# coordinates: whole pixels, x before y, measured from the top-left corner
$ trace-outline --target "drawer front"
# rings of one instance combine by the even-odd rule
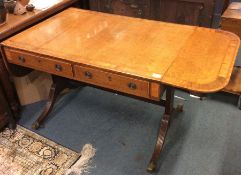
[[[92,68],[90,68],[76,65],[75,64],[74,69],[75,76],[77,80],[92,84],[103,87],[122,92],[129,94],[135,95],[140,97],[149,98],[149,82],[143,80],[139,80],[132,78],[107,72],[106,72]]]
[[[28,53],[20,51],[17,51],[5,48],[4,50],[5,52],[6,57],[9,63],[11,63],[38,70],[62,76],[71,78],[73,75],[72,67],[70,63],[68,63],[61,61],[43,57]]]

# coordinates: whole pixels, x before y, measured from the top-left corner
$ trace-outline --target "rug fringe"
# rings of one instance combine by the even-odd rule
[[[80,175],[85,172],[87,172],[87,170],[89,167],[88,163],[90,162],[91,158],[93,158],[95,154],[96,150],[91,144],[85,144],[83,148],[80,154],[81,154],[81,156],[77,162],[70,168],[66,171],[65,175]]]

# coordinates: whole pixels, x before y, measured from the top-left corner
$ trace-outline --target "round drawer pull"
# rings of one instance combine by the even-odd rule
[[[61,65],[57,64],[55,66],[55,70],[61,72],[63,68],[62,67]]]
[[[25,58],[23,56],[19,56],[18,59],[21,63],[25,63]]]
[[[84,74],[86,78],[87,78],[91,79],[92,77],[92,73],[87,71],[84,73]]]
[[[137,89],[137,85],[134,83],[129,83],[128,86],[130,89],[135,90]]]

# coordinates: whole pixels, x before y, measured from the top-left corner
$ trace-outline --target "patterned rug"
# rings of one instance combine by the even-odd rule
[[[72,166],[81,155],[73,151],[55,143],[20,126],[17,126],[17,129],[14,131],[7,129],[0,133],[0,175],[62,175],[67,169]]]

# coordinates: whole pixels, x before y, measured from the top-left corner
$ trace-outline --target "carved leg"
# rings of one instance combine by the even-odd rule
[[[51,87],[49,95],[46,106],[41,114],[38,118],[32,125],[32,129],[38,129],[43,121],[47,118],[48,115],[52,110],[58,96],[61,92],[63,90],[66,88],[66,83],[65,79],[60,77],[55,76],[51,76],[53,77],[53,83]]]
[[[81,86],[80,83],[78,83],[74,82],[62,77],[57,77],[59,76],[52,75],[53,83],[51,87],[49,95],[46,106],[45,107],[43,111],[36,121],[32,124],[32,128],[34,129],[38,129],[43,122],[48,116],[48,115],[52,110],[57,98],[64,89],[68,88],[72,89],[77,88]]]
[[[159,158],[161,151],[162,151],[166,136],[170,123],[171,118],[171,114],[173,110],[174,91],[174,89],[170,87],[168,87],[166,91],[166,99],[165,108],[165,112],[162,118],[160,123],[160,127],[158,136],[155,148],[148,166],[147,169],[148,172],[154,172],[156,169]]]

